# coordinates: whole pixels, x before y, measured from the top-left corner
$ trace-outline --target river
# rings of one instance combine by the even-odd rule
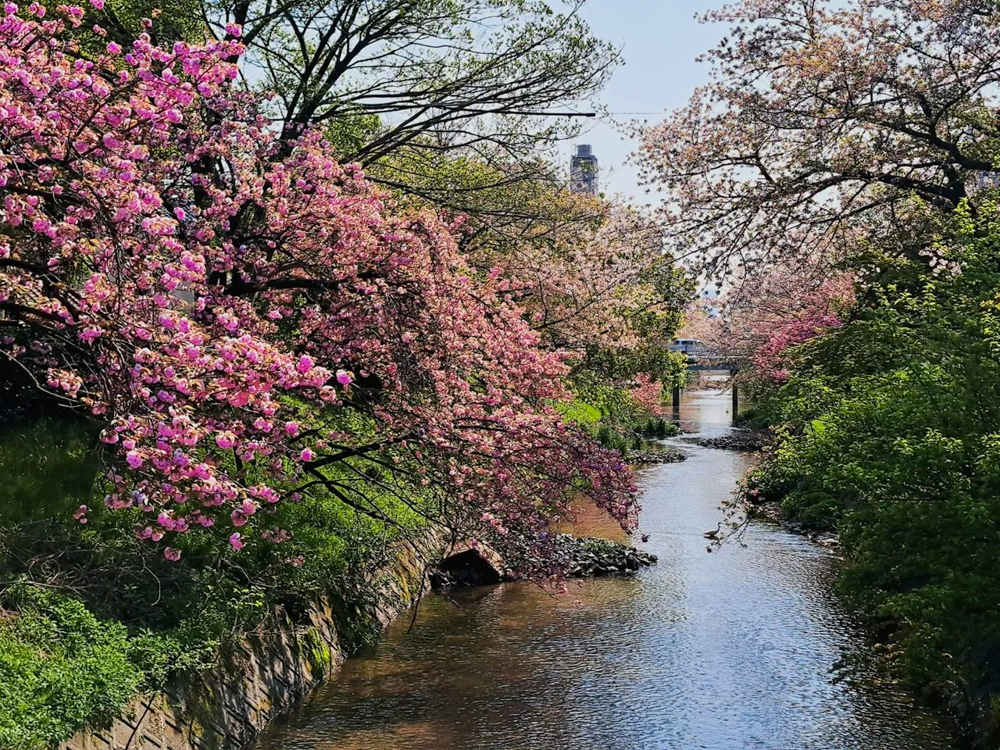
[[[917,708],[907,692],[877,682],[866,640],[830,591],[835,556],[801,538],[766,523],[750,527],[741,545],[731,544],[709,554],[703,532],[715,528],[721,516],[720,507],[746,469],[746,456],[671,440],[688,454],[687,462],[641,469],[643,547],[659,556],[659,564],[635,577],[571,582],[568,593],[556,595],[522,583],[425,598],[410,630],[410,616],[394,624],[376,650],[348,661],[340,674],[311,695],[296,712],[268,729],[255,746],[256,750],[845,750],[935,750],[955,747],[932,713]],[[704,390],[690,395],[681,409],[684,423],[707,437],[726,433],[730,419],[728,394]],[[847,680],[837,667],[845,658],[856,667]]]

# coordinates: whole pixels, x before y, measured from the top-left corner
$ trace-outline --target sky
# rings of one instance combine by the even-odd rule
[[[726,34],[723,26],[699,24],[694,18],[696,14],[719,7],[722,0],[588,0],[581,12],[594,34],[621,49],[625,62],[615,73],[601,96],[601,102],[613,113],[655,113],[639,115],[620,114],[613,119],[622,121],[645,120],[652,124],[662,120],[669,111],[685,104],[696,87],[706,82],[708,73],[707,65],[695,62],[697,57],[711,48]],[[602,120],[588,126],[579,138],[562,145],[561,154],[567,166],[576,143],[592,144],[600,166],[600,190],[609,195],[618,193],[640,203],[657,202],[655,194],[647,194],[639,184],[637,167],[628,163],[629,155],[637,149],[638,144],[621,133],[612,122]]]

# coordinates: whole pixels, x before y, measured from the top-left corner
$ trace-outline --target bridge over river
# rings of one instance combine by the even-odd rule
[[[722,373],[734,376],[739,371],[739,367],[732,355],[707,352],[688,356],[687,372]],[[672,396],[672,407],[675,417],[679,416],[683,388],[679,386],[674,386]],[[734,380],[731,385],[732,403],[732,417],[735,422],[739,407],[739,389],[737,384]]]

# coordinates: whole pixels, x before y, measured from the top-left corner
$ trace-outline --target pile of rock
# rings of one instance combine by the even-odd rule
[[[770,443],[771,437],[767,431],[745,430],[736,430],[720,437],[710,438],[697,438],[692,440],[695,444],[705,447],[742,452],[755,452],[763,450]]]
[[[568,535],[561,535],[557,542],[560,548],[570,559],[569,575],[573,577],[597,577],[635,573],[642,568],[651,566],[657,562],[656,556],[639,550],[629,545],[596,538],[579,538]]]
[[[626,461],[631,464],[642,465],[652,465],[674,463],[684,461],[687,457],[685,454],[678,451],[666,450],[660,451],[635,451],[629,452],[626,456]]]
[[[639,550],[629,545],[597,538],[584,538],[563,534],[555,538],[556,555],[564,561],[569,576],[578,578],[630,574],[657,563],[656,556]],[[430,581],[433,590],[442,591],[495,584],[514,580],[498,557],[487,549],[481,547],[477,549],[468,549],[443,559],[430,573]]]

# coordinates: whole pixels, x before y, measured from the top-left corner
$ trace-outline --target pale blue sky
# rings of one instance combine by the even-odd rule
[[[707,66],[695,62],[697,57],[711,48],[725,35],[725,26],[699,24],[693,16],[704,11],[720,7],[722,0],[588,0],[582,13],[595,35],[612,43],[622,49],[625,65],[617,70],[601,97],[603,103],[613,112],[651,112],[664,113],[685,103],[695,88],[707,80]],[[637,168],[625,162],[638,145],[625,137],[609,122],[601,121],[587,126],[587,131],[575,142],[592,144],[600,164],[601,191],[607,194],[620,193],[641,202],[653,200],[638,183]],[[632,117],[624,116],[615,119],[659,121],[664,117],[656,114]],[[573,149],[573,142],[563,145],[562,156],[567,164]]]

